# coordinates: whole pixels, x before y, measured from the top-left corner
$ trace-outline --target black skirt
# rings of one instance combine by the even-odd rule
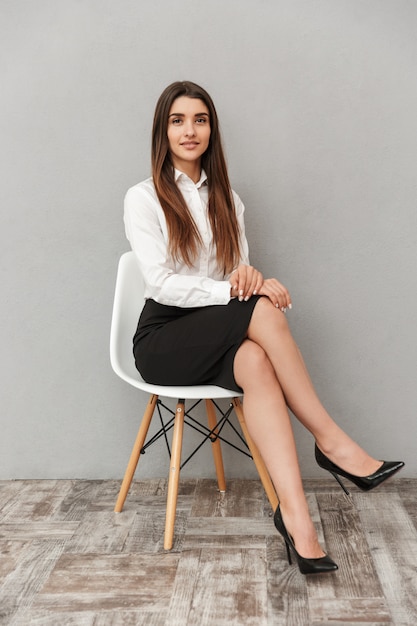
[[[163,385],[195,385],[210,384],[242,392],[234,378],[233,365],[236,352],[247,335],[247,331],[255,305],[260,296],[253,296],[246,302],[233,299],[226,305],[215,305],[193,308],[184,308],[159,304],[151,299],[147,300],[140,316],[137,330],[133,340],[133,349],[136,367],[146,382]]]

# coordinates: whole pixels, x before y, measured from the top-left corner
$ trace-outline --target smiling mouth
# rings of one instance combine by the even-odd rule
[[[191,148],[195,147],[199,145],[197,142],[184,142],[180,144],[183,147],[187,148]]]

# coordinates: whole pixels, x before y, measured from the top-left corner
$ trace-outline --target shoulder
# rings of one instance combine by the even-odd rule
[[[152,178],[149,178],[129,188],[126,193],[124,200],[124,218],[126,222],[132,221],[144,224],[145,222],[160,223],[164,221],[164,214],[156,193]]]
[[[151,177],[129,188],[126,193],[125,198],[125,202],[135,201],[135,200],[148,198],[151,199],[156,199],[157,197],[152,177]]]
[[[162,210],[156,192],[152,178],[149,178],[129,188],[126,193],[124,201],[124,206],[125,212],[129,212],[152,215]]]

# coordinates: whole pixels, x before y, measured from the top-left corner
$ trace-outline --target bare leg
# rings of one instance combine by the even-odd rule
[[[260,298],[255,308],[248,330],[248,338],[263,348],[273,367],[277,379],[283,392],[287,404],[302,424],[313,434],[320,449],[333,461],[348,472],[360,476],[370,475],[380,467],[381,462],[371,457],[357,444],[334,422],[321,403],[315,391],[298,348],[292,336],[283,313],[274,307],[267,298]]]
[[[297,550],[303,556],[309,558],[320,558],[324,554],[318,542],[317,535],[309,513],[301,478],[293,433],[285,398],[271,362],[263,349],[252,341],[246,340],[238,350],[234,363],[234,372],[236,380],[244,391],[243,408],[248,429],[267,467],[277,492],[283,517],[287,528],[294,540]]]

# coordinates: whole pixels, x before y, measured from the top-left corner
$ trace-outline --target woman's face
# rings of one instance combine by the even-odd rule
[[[211,130],[210,126],[209,111],[203,101],[199,99],[183,96],[176,99],[173,103],[169,113],[167,134],[172,161],[175,168],[186,173],[193,167],[200,166],[202,156],[207,149],[209,144]]]

